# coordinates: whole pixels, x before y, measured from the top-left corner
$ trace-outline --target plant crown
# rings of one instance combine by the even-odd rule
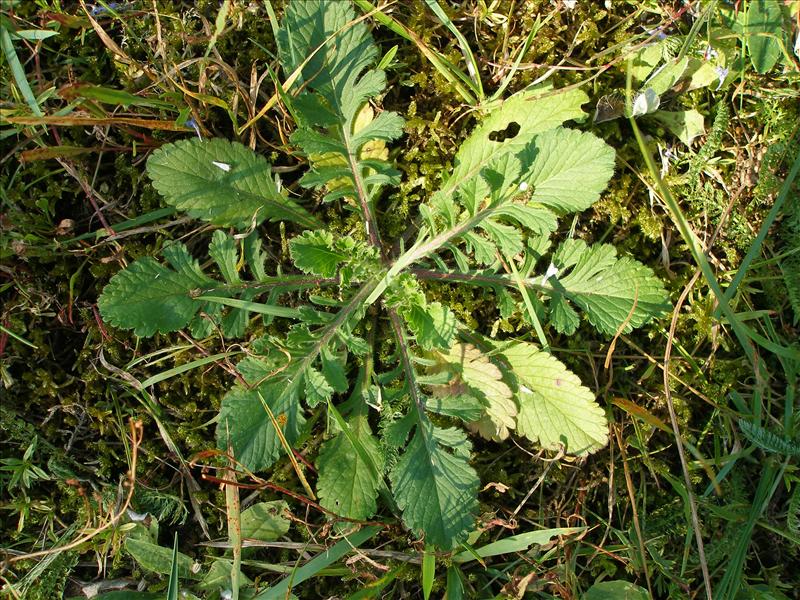
[[[546,349],[544,324],[565,335],[576,332],[583,314],[600,333],[610,337],[640,326],[669,308],[664,287],[651,270],[630,257],[618,257],[614,247],[570,238],[556,245],[550,239],[561,217],[587,209],[598,199],[614,171],[614,151],[594,135],[562,127],[566,121],[581,119],[587,96],[580,90],[527,89],[493,106],[456,153],[452,171],[439,190],[421,205],[407,244],[382,241],[378,206],[382,191],[401,179],[388,156],[387,144],[402,136],[404,121],[397,113],[372,109],[386,87],[386,75],[374,66],[379,50],[348,2],[290,1],[278,34],[279,56],[285,74],[298,76],[285,102],[297,124],[290,143],[306,157],[310,168],[299,184],[321,192],[323,203],[336,203],[357,213],[365,232],[335,233],[303,202],[290,198],[264,157],[233,141],[192,138],[165,145],[149,157],[146,171],[168,204],[216,227],[208,251],[214,267],[204,269],[181,242],[163,248],[164,264],[146,256],[113,277],[98,301],[103,319],[143,337],[187,328],[198,339],[220,332],[225,338],[244,338],[260,313],[266,333],[248,341],[246,356],[236,365],[240,381],[223,397],[217,425],[217,444],[252,472],[262,471],[306,437],[318,416],[327,415],[327,436],[316,461],[316,492],[324,509],[351,520],[369,519],[378,511],[378,497],[428,544],[448,551],[458,546],[474,528],[479,478],[470,463],[471,441],[459,423],[488,440],[501,441],[515,433],[547,448],[581,456],[598,450],[607,443],[607,420],[592,391]],[[431,282],[480,287],[505,319],[515,313],[538,331],[538,342],[488,339],[462,324],[446,301],[431,299]],[[257,226],[266,220],[287,222],[303,231],[290,239],[287,247],[296,272],[270,274]]]

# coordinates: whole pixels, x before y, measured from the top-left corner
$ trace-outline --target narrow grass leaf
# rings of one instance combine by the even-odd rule
[[[423,555],[422,570],[422,586],[424,599],[428,600],[435,580],[436,560],[435,550],[431,547],[426,547]]]
[[[376,535],[381,531],[381,527],[375,526],[368,526],[346,537],[327,550],[323,551],[305,565],[294,570],[291,575],[278,584],[255,596],[253,600],[282,600],[286,598],[292,587],[318,575],[322,571],[351,552],[356,551],[359,546]]]
[[[534,545],[543,545],[549,543],[554,537],[573,535],[585,531],[585,527],[572,527],[568,528],[555,528],[528,532],[511,536],[475,549],[475,553],[482,558],[517,552],[522,552]],[[452,557],[453,563],[464,564],[475,560],[475,554],[464,551]]]
[[[15,51],[9,32],[4,26],[0,26],[0,46],[11,71],[13,77],[24,99],[36,117],[43,117],[43,113],[29,84],[24,70]]]

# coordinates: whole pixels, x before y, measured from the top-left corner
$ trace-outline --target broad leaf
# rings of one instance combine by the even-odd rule
[[[173,556],[173,550],[156,544],[146,540],[134,537],[126,537],[125,542],[125,549],[145,571],[168,575],[171,571]],[[195,563],[190,557],[182,553],[177,553],[177,566],[179,576],[184,579],[199,579],[199,565],[195,569]]]
[[[564,242],[554,254],[553,263],[557,272],[541,286],[552,296],[551,308],[556,328],[563,333],[572,334],[577,326],[577,317],[569,306],[558,306],[567,299],[580,307],[587,313],[590,322],[600,331],[613,336],[619,330],[628,332],[665,312],[669,307],[666,292],[661,281],[655,277],[651,269],[628,257],[616,258],[616,248],[610,245],[600,244],[589,247],[582,240],[572,239]]]
[[[554,128],[571,119],[579,119],[585,116],[584,111],[579,107],[589,99],[583,91],[575,90],[548,93],[544,90],[522,91],[504,101],[486,117],[461,146],[455,157],[453,172],[441,191],[447,196],[471,179],[478,177],[482,169],[503,156],[517,154],[528,144],[535,135]]]
[[[317,487],[321,505],[336,514],[348,518],[361,520],[371,517],[377,510],[376,500],[380,481],[374,475],[373,468],[362,460],[358,452],[344,433],[340,433],[324,444],[317,462],[319,476]],[[378,472],[382,472],[382,460],[376,439],[372,435],[365,417],[358,417],[351,420],[349,424],[350,431],[358,440],[377,468]]]
[[[166,202],[196,218],[218,225],[244,228],[267,219],[291,221],[310,228],[320,227],[319,221],[299,205],[280,194],[272,177],[271,166],[264,158],[239,143],[220,139],[202,140],[191,138],[163,146],[154,152],[147,161],[147,170],[155,188],[164,196]]]
[[[424,418],[417,426],[417,430],[406,450],[397,463],[390,476],[395,497],[403,513],[403,520],[407,526],[428,543],[446,550],[454,549],[466,536],[472,527],[477,503],[476,497],[479,484],[478,476],[468,462],[470,446],[463,433],[455,429],[437,430]]]
[[[580,383],[580,379],[549,353],[538,350],[534,345],[527,343],[517,343],[502,351],[518,382],[517,396],[520,407],[517,423],[517,432],[548,449],[556,449],[563,445],[569,454],[584,455],[602,448],[607,442],[607,422],[603,411],[595,401],[594,394]]]
[[[597,201],[601,193],[605,188],[614,171],[614,150],[600,139],[591,134],[562,128],[557,128],[538,135],[523,154],[523,162],[531,165],[525,180],[532,191],[531,201],[538,202],[563,214],[585,210]]]
[[[287,533],[291,522],[283,515],[288,509],[286,501],[276,501],[262,502],[252,505],[242,512],[240,517],[241,529],[241,537],[264,541],[271,541],[276,540]]]
[[[136,261],[111,278],[98,300],[98,307],[104,320],[116,327],[133,330],[136,335],[146,337],[159,332],[164,333],[176,331],[188,325],[203,304],[193,298],[218,284],[201,272],[196,260],[192,259],[183,244],[175,244],[164,250],[165,255],[172,260],[175,271],[148,257]]]
[[[781,44],[780,40],[783,36],[784,27],[782,11],[779,3],[772,0],[750,0],[745,16],[745,23],[744,31],[751,62],[758,73],[764,74],[770,71],[781,57]]]
[[[508,438],[510,430],[515,428],[515,423],[518,410],[511,389],[503,380],[503,375],[500,369],[476,347],[469,344],[455,344],[443,358],[458,375],[447,387],[452,394],[471,395],[479,399],[484,407],[483,415],[469,423],[468,427],[488,440],[501,441]]]
[[[220,449],[232,447],[235,459],[251,470],[256,471],[269,467],[283,452],[281,443],[272,420],[264,406],[264,402],[269,406],[288,443],[293,443],[299,435],[300,429],[305,422],[295,384],[280,380],[263,384],[253,389],[235,387],[223,397],[216,432],[217,444]]]
[[[646,589],[629,582],[621,580],[614,580],[600,582],[593,585],[589,588],[583,596],[581,600],[650,600],[650,595]]]
[[[682,141],[686,146],[690,145],[695,138],[705,133],[705,127],[703,115],[694,109],[683,111],[658,111],[651,116],[662,123],[668,130]]]

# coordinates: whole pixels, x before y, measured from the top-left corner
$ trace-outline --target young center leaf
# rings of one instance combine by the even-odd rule
[[[594,394],[580,382],[579,378],[551,355],[528,343],[515,343],[501,352],[517,380],[517,397],[520,408],[517,418],[517,432],[548,449],[556,449],[563,445],[569,454],[586,455],[606,446],[608,435],[608,427],[604,412],[595,401]]]

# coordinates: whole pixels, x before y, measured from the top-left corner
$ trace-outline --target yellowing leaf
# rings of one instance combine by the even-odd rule
[[[523,435],[549,449],[556,449],[563,445],[568,453],[578,455],[590,454],[606,445],[608,436],[606,419],[603,410],[595,401],[594,393],[582,385],[579,378],[551,355],[528,343],[517,343],[503,351],[503,356],[507,359],[518,382],[517,398],[521,407],[517,420],[517,430]]]
[[[449,387],[460,393],[470,393],[479,398],[484,406],[484,414],[479,420],[467,424],[470,430],[479,434],[486,439],[500,441],[508,438],[510,430],[515,428],[517,409],[512,390],[502,379],[503,375],[499,368],[475,346],[468,344],[456,344],[443,359],[457,369],[458,377]]]

